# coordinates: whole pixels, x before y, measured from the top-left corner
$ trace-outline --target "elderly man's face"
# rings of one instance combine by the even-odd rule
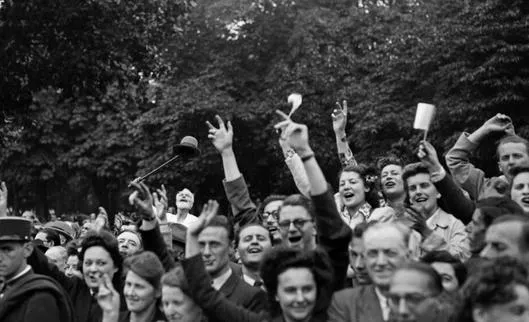
[[[375,285],[382,288],[387,288],[393,275],[399,266],[405,262],[409,256],[409,251],[404,239],[403,233],[396,227],[388,224],[381,227],[373,227],[367,229],[363,236],[364,246],[364,258],[368,273]]]
[[[67,263],[67,254],[65,249],[61,247],[53,247],[49,249],[48,249],[45,254],[48,259],[48,261],[56,266],[61,272],[65,272],[66,267]]]
[[[185,189],[181,191],[176,195],[176,205],[178,209],[185,209],[190,210],[193,206],[194,201],[194,197],[190,190],[186,189]]]

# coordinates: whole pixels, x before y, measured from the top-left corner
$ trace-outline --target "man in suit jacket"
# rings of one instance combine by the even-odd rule
[[[258,312],[265,309],[266,299],[266,294],[261,289],[249,285],[231,268],[229,255],[230,251],[230,247],[234,238],[230,223],[226,217],[215,217],[205,229],[199,234],[198,239],[201,249],[202,256],[205,264],[206,270],[212,279],[212,286],[224,294],[227,298],[240,305],[253,311]]]
[[[408,246],[410,231],[404,224],[395,223],[377,223],[367,227],[363,235],[365,265],[373,284],[356,288],[347,288],[334,294],[328,313],[330,322],[380,322],[388,320],[390,311],[387,295],[389,290],[390,280],[397,268],[409,259],[410,253]]]

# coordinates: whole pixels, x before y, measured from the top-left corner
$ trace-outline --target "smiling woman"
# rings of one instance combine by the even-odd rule
[[[156,321],[164,319],[164,315],[158,308],[158,301],[161,295],[161,291],[160,280],[164,272],[163,266],[157,256],[153,252],[146,251],[130,257],[124,262],[125,282],[123,292],[128,311],[121,312],[119,322],[135,321]]]

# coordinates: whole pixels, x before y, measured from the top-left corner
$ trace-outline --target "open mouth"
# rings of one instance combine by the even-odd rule
[[[343,196],[345,197],[343,198],[347,198],[346,199],[354,197],[356,195],[352,192],[349,191],[345,192],[344,192]]]
[[[529,196],[525,197],[524,196],[521,200],[524,204],[528,204],[529,206]]]
[[[252,248],[248,248],[247,251],[248,254],[255,254],[263,252],[261,248],[253,247]]]
[[[396,184],[395,182],[391,181],[387,181],[384,186],[387,188],[391,188],[395,186]]]
[[[415,199],[415,202],[420,203],[427,201],[429,199],[426,197],[419,197]]]
[[[302,236],[292,236],[288,238],[289,242],[294,244],[300,242],[302,240]]]

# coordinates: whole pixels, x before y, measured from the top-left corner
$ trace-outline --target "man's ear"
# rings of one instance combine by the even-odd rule
[[[474,308],[472,311],[472,315],[473,321],[478,322],[482,322],[486,321],[486,316],[487,314],[483,308]]]
[[[26,242],[25,244],[24,242],[23,249],[24,257],[27,258],[33,253],[34,247],[32,242]]]

